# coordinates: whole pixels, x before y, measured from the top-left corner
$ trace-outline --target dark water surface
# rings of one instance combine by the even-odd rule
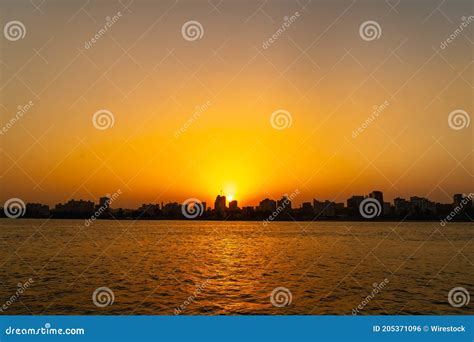
[[[178,307],[181,314],[213,315],[218,314],[333,314],[350,315],[355,307],[364,303],[358,314],[473,314],[473,298],[467,306],[456,308],[448,304],[448,292],[455,287],[464,287],[474,294],[474,226],[467,223],[454,223],[442,228],[438,222],[410,223],[322,222],[274,222],[265,227],[259,222],[159,221],[98,221],[86,228],[82,220],[19,220],[1,219],[0,224],[0,305],[9,302],[2,314],[145,314],[173,315]],[[114,304],[103,307],[95,306],[91,295],[100,287],[109,287],[114,295]],[[270,293],[279,286],[286,289],[273,299],[288,306],[279,307],[272,304]],[[17,297],[18,283],[24,284],[30,278],[34,281]],[[387,278],[386,284],[374,293],[374,282],[377,288]]]

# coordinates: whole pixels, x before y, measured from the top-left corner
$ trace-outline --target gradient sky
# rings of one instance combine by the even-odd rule
[[[473,123],[467,128],[453,131],[448,124],[448,113],[461,108],[473,117],[473,61],[474,22],[443,50],[439,45],[461,24],[463,16],[474,15],[472,1],[422,1],[402,1],[392,4],[381,1],[229,1],[216,2],[198,1],[103,1],[99,3],[50,1],[39,3],[2,0],[0,15],[2,27],[11,20],[20,20],[26,27],[26,37],[15,42],[0,38],[0,123],[3,127],[15,114],[17,107],[32,101],[35,105],[0,138],[0,201],[16,196],[27,202],[58,203],[73,198],[94,199],[121,189],[122,194],[112,206],[136,207],[142,203],[180,201],[192,196],[211,203],[220,190],[238,199],[240,205],[256,205],[260,199],[300,190],[296,203],[316,198],[344,202],[353,194],[365,194],[379,188],[388,199],[418,195],[449,203],[453,193],[473,192]],[[100,131],[92,125],[92,115],[102,108],[114,113],[114,127]],[[199,21],[204,29],[203,38],[195,41],[183,40],[181,26],[189,20]],[[370,19],[380,23],[381,38],[367,42],[359,36],[359,26]],[[280,108],[291,113],[292,126],[278,131],[270,124],[271,113]],[[106,23],[106,17],[121,11],[122,17],[89,50],[83,47]],[[285,17],[297,12],[301,15],[267,50],[261,47],[282,25]],[[372,114],[373,106],[388,100],[389,104],[356,139],[351,134]],[[174,135],[193,115],[195,108],[210,101],[210,105],[178,138]]]

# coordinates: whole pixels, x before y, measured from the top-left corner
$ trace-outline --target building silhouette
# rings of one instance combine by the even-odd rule
[[[277,207],[281,208],[282,212],[287,213],[291,211],[292,209],[292,203],[288,196],[284,195],[285,196],[282,196],[280,200],[277,201]]]
[[[422,197],[413,196],[411,197],[410,198],[410,203],[411,209],[410,213],[416,215],[421,216],[435,213],[436,208],[435,203],[432,202],[427,199]]]
[[[314,213],[313,207],[311,203],[312,202],[303,202],[301,206],[301,213],[306,214],[310,214]]]
[[[360,213],[359,208],[361,203],[365,198],[364,196],[358,195],[354,195],[347,200],[347,204],[348,212],[349,216],[353,216],[355,217],[360,216]]]
[[[276,210],[277,204],[276,206],[276,201],[266,198],[260,202],[258,207],[259,211],[266,212],[272,212]]]
[[[453,202],[454,206],[459,206],[462,202],[464,199],[464,195],[462,194],[454,194],[453,197]]]
[[[407,215],[409,214],[411,209],[410,202],[402,198],[397,197],[397,198],[394,199],[394,209],[396,214],[401,215]]]
[[[99,206],[105,208],[109,208],[110,206],[111,201],[110,197],[106,196],[99,198]]]
[[[225,212],[226,208],[226,197],[224,196],[218,195],[216,198],[214,205],[214,208],[216,212],[221,213],[221,214]]]
[[[457,208],[457,210],[464,213],[470,209],[468,208],[472,208],[473,203],[472,198],[474,196],[466,196],[462,194],[455,194],[453,197],[453,208]]]
[[[160,208],[158,204],[142,204],[138,209],[139,214],[146,217],[155,217],[161,213],[161,212]]]
[[[232,200],[234,201],[229,202],[229,211],[234,212],[239,210],[238,205],[238,204],[237,200]]]
[[[173,203],[168,203],[163,206],[162,211],[164,215],[173,216],[179,216],[181,213],[181,204],[180,204],[176,202],[171,202]]]
[[[381,211],[380,215],[382,215],[383,216],[385,211],[383,197],[383,193],[380,191],[372,191],[369,195],[368,197],[377,200],[377,201],[380,205]]]
[[[93,214],[94,210],[94,202],[90,201],[80,200],[77,201],[73,199],[63,204],[57,204],[55,207],[55,213],[60,214],[84,215]]]
[[[332,217],[336,216],[336,203],[327,200],[323,202],[321,202],[315,199],[313,199],[313,204],[314,212],[317,217]]]
[[[27,203],[25,207],[26,207],[26,209],[25,216],[30,217],[46,217],[50,216],[50,210],[48,205],[44,205],[39,203]]]

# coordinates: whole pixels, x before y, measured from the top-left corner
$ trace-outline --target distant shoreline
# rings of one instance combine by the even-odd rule
[[[424,197],[411,196],[409,201],[402,198],[396,198],[393,203],[383,201],[383,191],[375,190],[367,195],[354,195],[347,200],[347,205],[326,200],[324,202],[313,199],[313,202],[303,202],[299,208],[292,208],[292,201],[299,193],[298,189],[290,195],[283,195],[280,200],[264,199],[256,206],[249,206],[239,207],[237,200],[227,201],[226,196],[217,195],[213,208],[196,198],[190,198],[181,203],[176,202],[151,204],[142,204],[138,209],[118,208],[112,208],[111,205],[122,193],[120,189],[113,194],[100,197],[98,203],[86,200],[70,200],[64,204],[58,203],[53,210],[47,205],[39,203],[24,203],[20,198],[12,198],[6,201],[0,213],[0,217],[17,218],[81,219],[85,220],[85,225],[88,226],[98,219],[123,220],[174,220],[243,221],[256,222],[261,221],[264,227],[275,221],[310,222],[314,221],[337,222],[403,222],[407,221],[422,222],[439,222],[442,227],[451,221],[462,222],[473,222],[474,212],[473,201],[474,193],[465,194],[454,194],[452,203],[435,203]]]

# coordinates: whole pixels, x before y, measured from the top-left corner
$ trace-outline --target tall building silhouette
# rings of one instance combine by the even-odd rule
[[[369,194],[369,198],[372,198],[378,201],[380,205],[381,211],[380,215],[383,215],[385,210],[384,209],[383,193],[380,191],[373,191]]]
[[[284,195],[281,199],[277,201],[277,206],[281,208],[283,212],[287,212],[291,211],[292,207],[292,204],[288,196]]]
[[[364,199],[364,196],[356,195],[353,196],[347,200],[347,206],[349,214],[353,216],[360,216],[359,207],[361,203]]]
[[[456,207],[460,208],[463,212],[464,211],[469,208],[472,208],[472,197],[468,196],[464,196],[463,194],[455,194],[453,197],[453,206]]]
[[[106,208],[108,208],[110,207],[110,203],[111,201],[110,197],[106,196],[102,197],[100,197],[99,202],[99,206]]]
[[[226,197],[224,196],[218,195],[216,198],[214,206],[215,211],[218,212],[222,213],[223,212],[226,210]]]
[[[311,202],[303,202],[301,206],[301,212],[305,214],[313,214],[314,210],[312,205]]]
[[[454,194],[453,197],[453,202],[454,206],[459,206],[462,201],[464,197],[462,194]]]

